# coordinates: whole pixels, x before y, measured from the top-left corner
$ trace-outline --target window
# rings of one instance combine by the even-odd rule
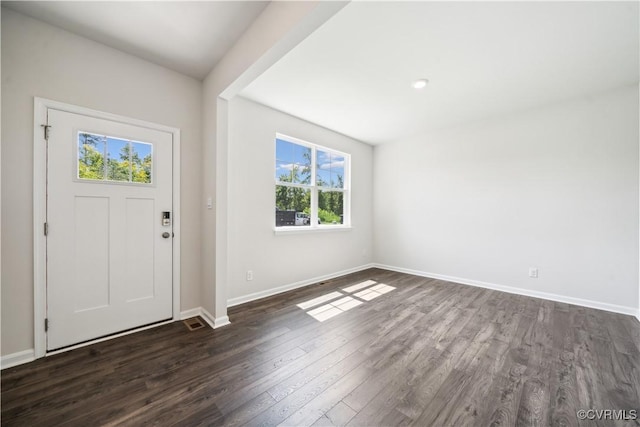
[[[277,133],[275,141],[275,227],[306,227],[312,229],[350,225],[349,198],[349,187],[350,155]]]
[[[105,181],[148,184],[152,183],[152,144],[128,140],[85,132],[78,132],[78,147],[77,178],[81,180],[96,181]]]

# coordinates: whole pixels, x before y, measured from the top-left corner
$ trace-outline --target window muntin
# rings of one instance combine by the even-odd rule
[[[299,227],[318,228],[350,225],[349,206],[349,169],[350,155],[283,135],[277,133],[275,141],[275,183],[276,227]]]
[[[153,156],[153,147],[150,143],[135,141],[80,131],[78,135],[78,146],[77,179],[85,181],[99,181],[146,184],[152,184]]]

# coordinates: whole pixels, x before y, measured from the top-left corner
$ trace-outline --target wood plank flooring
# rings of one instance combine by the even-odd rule
[[[581,421],[575,415],[579,409],[640,410],[640,323],[633,317],[382,270],[372,269],[229,309],[232,325],[215,330],[204,328],[190,332],[181,321],[68,352],[2,371],[1,378],[1,421],[3,426],[177,425],[182,426],[398,426],[511,426],[640,425],[640,421]],[[317,320],[302,310],[296,304],[336,291],[363,303],[322,322]],[[368,302],[341,289],[370,279],[396,288]]]

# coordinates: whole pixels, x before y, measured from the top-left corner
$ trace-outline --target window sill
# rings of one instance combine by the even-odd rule
[[[274,228],[274,234],[278,235],[309,234],[314,233],[337,232],[344,232],[352,230],[355,227],[351,226],[345,226],[341,225],[339,226],[333,226],[307,227],[302,226],[294,227],[280,227]]]

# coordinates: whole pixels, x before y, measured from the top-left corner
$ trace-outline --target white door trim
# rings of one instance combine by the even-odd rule
[[[47,123],[47,112],[48,108],[147,128],[171,133],[173,138],[173,230],[174,234],[173,243],[173,320],[180,320],[180,241],[181,237],[180,228],[180,129],[77,106],[37,97],[34,97],[34,115],[33,132],[34,154],[33,187],[34,197],[33,201],[34,241],[34,357],[38,358],[46,356],[46,336],[44,328],[44,321],[46,314],[46,238],[44,234],[44,224],[46,220],[46,189],[47,169],[46,146],[43,125]],[[50,130],[55,133],[55,128]]]

